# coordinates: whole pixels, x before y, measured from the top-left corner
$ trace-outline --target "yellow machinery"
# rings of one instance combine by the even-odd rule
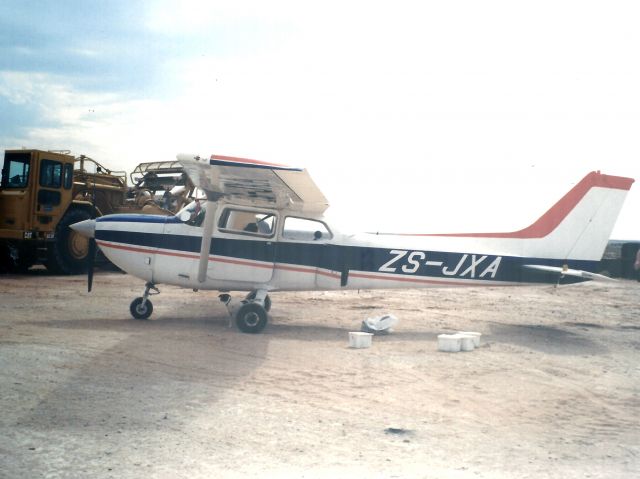
[[[25,270],[36,263],[42,263],[52,272],[64,274],[82,273],[87,269],[88,240],[70,229],[69,225],[89,218],[112,213],[132,213],[171,214],[181,207],[193,192],[193,187],[183,174],[179,164],[166,165],[165,162],[143,163],[135,169],[139,174],[133,187],[128,187],[126,173],[109,170],[94,160],[85,156],[75,157],[64,151],[45,151],[33,149],[5,150],[0,187],[0,270],[16,272]]]

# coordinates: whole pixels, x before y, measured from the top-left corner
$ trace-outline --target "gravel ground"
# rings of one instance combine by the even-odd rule
[[[174,478],[249,477],[584,478],[640,477],[640,283],[627,281],[561,287],[444,289],[389,291],[274,293],[270,325],[259,335],[244,334],[229,326],[228,315],[214,292],[194,292],[160,286],[162,294],[153,298],[155,310],[151,321],[137,321],[129,318],[129,302],[144,290],[140,280],[118,273],[98,273],[92,294],[86,294],[85,278],[50,276],[36,270],[25,276],[0,276],[0,478]],[[400,320],[392,335],[375,337],[371,349],[348,349],[348,331],[358,330],[364,317],[393,312]],[[471,353],[438,353],[436,334],[459,330],[482,331],[482,346]]]

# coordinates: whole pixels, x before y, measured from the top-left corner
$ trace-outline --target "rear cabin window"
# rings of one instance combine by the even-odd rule
[[[5,188],[27,188],[30,165],[30,153],[6,153],[4,164],[2,170],[2,175],[1,186]]]
[[[287,217],[285,220],[282,237],[286,239],[302,241],[314,241],[331,239],[332,235],[326,225],[320,221],[302,218],[292,217]]]
[[[273,213],[265,212],[260,212],[229,208],[223,212],[218,223],[218,227],[221,231],[247,235],[270,237],[274,235],[276,222],[276,218]]]
[[[71,189],[71,188],[73,184],[73,164],[69,163],[68,163],[64,165],[63,184],[64,188],[67,189]]]
[[[50,160],[44,160],[41,162],[40,177],[40,186],[44,187],[55,188],[60,188],[62,184],[62,163]]]

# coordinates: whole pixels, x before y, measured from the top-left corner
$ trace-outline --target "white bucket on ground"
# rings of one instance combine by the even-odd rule
[[[373,334],[364,332],[349,332],[349,346],[352,348],[367,348],[371,347]]]
[[[438,337],[438,350],[446,352],[459,352],[461,348],[461,339],[460,335],[454,334],[439,334]]]
[[[460,348],[461,351],[473,351],[475,347],[474,344],[474,337],[471,335],[461,334],[457,334],[457,336],[460,336],[461,345]]]
[[[479,332],[465,332],[461,331],[457,333],[459,334],[471,336],[472,336],[474,341],[474,345],[476,348],[480,346],[480,341],[482,334]]]

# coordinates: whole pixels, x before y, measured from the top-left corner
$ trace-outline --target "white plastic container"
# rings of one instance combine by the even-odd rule
[[[457,334],[439,334],[438,337],[438,350],[445,352],[459,352],[461,349],[461,336]]]
[[[354,348],[367,348],[371,347],[373,334],[364,332],[349,332],[349,347]]]
[[[480,346],[480,341],[482,334],[479,332],[465,332],[461,331],[457,333],[459,334],[471,336],[472,336],[474,341],[474,347],[476,347],[476,348]]]
[[[460,337],[460,350],[463,351],[473,351],[475,347],[474,344],[474,336],[465,334],[458,334],[456,335]]]

